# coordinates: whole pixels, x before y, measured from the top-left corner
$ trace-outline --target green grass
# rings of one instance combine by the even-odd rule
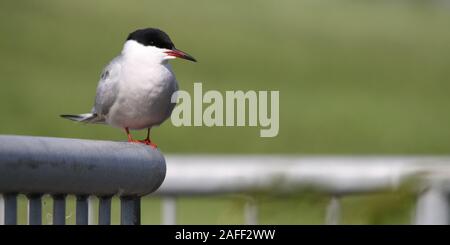
[[[429,1],[365,1],[335,0],[275,1],[264,0],[215,2],[205,1],[151,1],[137,0],[125,1],[59,1],[55,0],[25,1],[2,0],[0,6],[0,133],[113,140],[125,140],[122,130],[98,125],[79,125],[58,118],[58,114],[87,112],[91,108],[100,71],[107,62],[118,53],[127,34],[135,29],[149,26],[160,27],[170,34],[177,47],[191,54],[200,61],[196,64],[177,60],[172,62],[182,89],[192,91],[193,82],[203,82],[203,90],[280,90],[280,135],[274,138],[259,138],[259,129],[246,127],[173,127],[169,121],[153,131],[154,140],[165,153],[245,153],[330,154],[448,154],[450,150],[449,80],[450,76],[450,13],[449,9]],[[180,223],[215,223],[242,222],[241,218],[234,217],[234,201],[224,201],[220,198],[198,203],[195,199],[182,201]],[[278,204],[262,204],[263,218],[267,222],[298,222],[274,213],[278,205],[294,205],[299,211],[308,208],[293,201],[282,201]],[[220,214],[207,213],[204,218],[196,218],[190,213],[198,204]],[[384,220],[354,219],[356,223],[400,222],[398,218]],[[365,199],[355,202],[367,207],[376,201]],[[307,220],[317,224],[319,215],[308,213],[312,218]]]

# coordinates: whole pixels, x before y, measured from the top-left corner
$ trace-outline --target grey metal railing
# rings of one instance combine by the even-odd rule
[[[17,224],[17,194],[25,194],[28,200],[28,224],[42,224],[42,196],[47,193],[53,197],[53,224],[66,224],[66,195],[76,195],[76,224],[92,224],[92,207],[89,196],[95,196],[99,198],[98,224],[111,224],[111,198],[118,195],[121,200],[121,224],[140,224],[140,197],[158,190],[153,194],[163,196],[163,224],[175,224],[177,219],[177,199],[186,196],[198,196],[243,193],[248,198],[244,209],[246,224],[258,224],[258,203],[252,197],[253,193],[268,192],[290,195],[297,195],[304,189],[312,188],[327,193],[331,197],[325,218],[327,224],[339,224],[340,219],[341,199],[348,195],[363,194],[387,190],[396,191],[404,181],[413,178],[418,181],[416,192],[418,197],[415,213],[413,219],[415,224],[450,224],[450,157],[410,157],[332,156],[324,157],[257,155],[234,156],[226,155],[167,155],[168,171],[165,179],[166,168],[165,161],[160,152],[144,145],[114,142],[36,137],[0,136],[0,191],[3,195],[0,204],[0,224]]]
[[[111,196],[120,196],[121,204],[121,225],[140,224],[140,197],[153,192],[161,185],[165,177],[166,170],[165,159],[159,151],[145,145],[117,142],[39,137],[13,136],[0,136],[0,192],[2,196],[0,203],[0,224],[17,224],[17,194],[25,194],[28,199],[28,224],[41,224],[42,218],[42,196],[47,193],[53,197],[53,224],[65,224],[66,214],[66,195],[76,195],[76,224],[89,224],[89,213],[88,196],[95,196],[99,197],[99,224],[110,224],[111,218]]]
[[[416,211],[412,219],[415,224],[450,224],[450,157],[442,156],[438,157],[420,156],[409,157],[405,156],[326,156],[246,155],[167,155],[168,166],[166,179],[162,185],[154,194],[163,198],[162,224],[176,224],[177,218],[176,199],[188,196],[208,196],[241,193],[248,197],[244,210],[245,223],[250,224],[258,224],[258,205],[252,197],[253,194],[263,192],[290,195],[298,195],[303,190],[315,190],[330,195],[330,200],[325,217],[325,224],[340,224],[341,199],[349,195],[366,194],[382,191],[397,191],[406,181],[413,180],[414,184],[411,191],[417,193],[418,197]]]

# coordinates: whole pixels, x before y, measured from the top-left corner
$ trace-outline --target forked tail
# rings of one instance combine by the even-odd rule
[[[84,113],[86,114],[70,115],[59,115],[63,118],[78,122],[91,123],[104,123],[104,118],[98,116],[98,114],[92,113]]]

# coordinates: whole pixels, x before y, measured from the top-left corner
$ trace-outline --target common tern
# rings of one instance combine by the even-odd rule
[[[96,93],[95,102],[91,112],[77,115],[60,115],[64,118],[79,122],[108,124],[114,127],[123,128],[127,135],[129,142],[143,143],[156,148],[156,144],[150,140],[150,131],[153,126],[160,125],[170,116],[175,104],[171,102],[171,97],[178,89],[178,83],[168,60],[180,58],[196,62],[195,58],[188,54],[177,49],[169,37],[164,31],[154,28],[138,29],[129,35],[120,54],[116,57],[106,66],[101,74]],[[147,137],[143,140],[134,140],[130,133],[130,129],[135,130],[147,129]]]

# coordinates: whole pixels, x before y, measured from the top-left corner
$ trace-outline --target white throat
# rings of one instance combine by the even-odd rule
[[[145,46],[133,40],[126,41],[122,50],[122,55],[126,60],[134,62],[138,62],[149,65],[166,65],[169,60],[165,52],[167,50],[152,46]]]

